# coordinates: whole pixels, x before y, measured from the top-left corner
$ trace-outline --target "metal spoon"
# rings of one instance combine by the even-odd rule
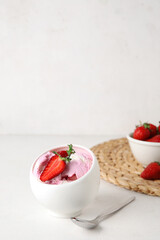
[[[133,196],[129,198],[122,203],[121,203],[117,206],[112,207],[102,214],[97,216],[95,219],[91,220],[87,220],[81,219],[77,217],[75,217],[71,218],[72,222],[81,227],[89,229],[94,228],[103,220],[108,216],[111,214],[115,213],[116,212],[124,207],[134,200],[135,200],[135,197]]]

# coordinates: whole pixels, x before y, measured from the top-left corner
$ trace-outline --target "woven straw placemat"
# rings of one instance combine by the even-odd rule
[[[134,158],[130,149],[128,142],[126,138],[122,138],[120,139],[110,140],[110,141],[102,143],[91,148],[91,149],[95,154],[99,162],[101,175],[101,178],[109,182],[124,188],[149,195],[160,196],[160,180],[145,180],[140,177],[140,173],[144,170],[143,166]]]

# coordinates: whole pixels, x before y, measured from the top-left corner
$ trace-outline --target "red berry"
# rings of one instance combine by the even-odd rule
[[[145,179],[149,180],[153,180],[160,179],[160,163],[158,162],[153,162],[149,164],[144,170],[141,174],[140,176]]]
[[[159,121],[159,125],[157,129],[159,134],[160,134],[160,123]]]
[[[140,140],[145,140],[149,138],[150,137],[150,133],[149,129],[144,126],[139,126],[141,127],[137,127],[134,132],[133,134],[133,138]]]
[[[67,151],[61,151],[57,152],[61,157],[67,157],[68,155]]]
[[[148,127],[149,128],[151,135],[151,137],[155,136],[157,133],[157,127],[154,125],[150,123],[149,122]],[[146,124],[147,124],[147,123],[146,122]]]
[[[160,142],[160,134],[159,134],[157,135],[156,135],[153,137],[147,140],[149,142]]]
[[[40,177],[40,180],[44,182],[49,180],[57,176],[64,171],[66,164],[66,162],[62,160],[61,159],[58,155],[53,155],[55,156],[52,156],[42,173]]]
[[[52,159],[50,159],[42,173],[41,172],[40,180],[44,182],[49,180],[57,176],[63,172],[66,166],[66,162],[72,161],[71,160],[71,154],[75,153],[74,149],[72,144],[70,144],[69,146],[68,144],[69,150],[67,151],[58,151],[60,152],[53,151],[53,152],[55,155],[50,158]]]

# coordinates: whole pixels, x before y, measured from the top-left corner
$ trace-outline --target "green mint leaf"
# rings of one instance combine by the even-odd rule
[[[67,151],[68,156],[67,157],[63,157],[59,155],[61,154],[59,154],[55,151],[53,151],[54,154],[59,156],[60,158],[60,159],[64,161],[69,162],[72,160],[70,156],[72,156],[70,155],[75,153],[75,149],[74,151],[73,146],[71,143],[69,146],[68,144],[69,149]]]
[[[73,150],[73,145],[71,143],[69,146],[68,144],[69,150],[67,150],[68,155],[70,158],[70,155],[75,153],[74,148]]]

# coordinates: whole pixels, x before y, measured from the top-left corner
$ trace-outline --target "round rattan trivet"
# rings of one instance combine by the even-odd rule
[[[124,188],[135,191],[150,195],[159,196],[160,196],[160,180],[145,180],[140,177],[140,173],[142,172],[144,168],[143,167],[133,156],[126,138],[120,138],[122,139],[111,140],[95,146],[90,149],[95,153],[95,154],[99,162],[101,174],[101,178],[109,182]]]

